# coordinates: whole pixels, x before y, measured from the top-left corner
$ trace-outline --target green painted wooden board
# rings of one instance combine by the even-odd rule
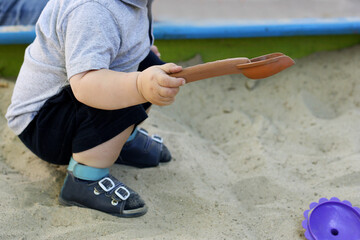
[[[322,51],[328,51],[335,50],[355,45],[360,43],[360,34],[354,35],[341,35],[319,36],[272,37],[264,38],[248,38],[226,39],[200,39],[178,40],[157,40],[155,43],[158,47],[162,55],[162,59],[167,62],[176,62],[188,60],[198,54],[202,56],[204,62],[206,62],[233,57],[254,57],[274,52],[281,52],[295,59],[303,57],[315,52]],[[0,76],[5,77],[16,77],[22,64],[26,45],[0,45]]]
[[[285,37],[255,38],[225,39],[176,40],[159,40],[155,42],[161,52],[163,61],[172,62],[182,61],[194,57],[194,55],[199,54],[202,56],[204,62],[212,61],[232,57],[246,57],[250,58],[274,52],[281,52],[293,58],[297,59],[319,51],[330,51],[352,46],[360,43],[360,34],[356,35],[342,35],[320,36],[307,36]]]

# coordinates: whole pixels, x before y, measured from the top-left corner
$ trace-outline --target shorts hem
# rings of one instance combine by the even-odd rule
[[[77,153],[82,152],[88,150],[108,141],[116,136],[128,128],[133,125],[137,125],[143,121],[148,117],[147,113],[143,110],[139,109],[144,107],[138,105],[138,107],[128,112],[117,122],[107,126],[106,128],[98,130],[84,136],[78,137],[73,140],[72,147],[72,152]],[[91,141],[88,139],[95,139]],[[126,121],[124,122],[124,118]],[[138,114],[133,114],[136,113]]]

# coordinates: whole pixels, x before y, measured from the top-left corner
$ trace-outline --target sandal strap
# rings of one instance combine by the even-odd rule
[[[129,190],[125,187],[124,186],[121,186],[117,187],[112,196],[113,199],[120,201],[124,201],[128,199],[130,195],[130,194]]]
[[[99,194],[104,193],[111,197],[113,199],[119,201],[123,201],[127,200],[130,196],[130,192],[123,183],[122,183],[118,181],[114,181],[110,176],[106,177],[104,177],[104,178],[97,182],[96,189]]]
[[[156,134],[153,134],[151,137],[151,139],[158,143],[162,144],[163,142],[163,138]],[[141,128],[136,130],[138,131],[138,132],[145,135],[145,136],[149,136],[148,132],[145,129]]]
[[[167,162],[171,160],[171,155],[169,151],[166,147],[163,142],[163,138],[158,135],[154,134],[150,136],[146,130],[142,128],[136,128],[136,134],[132,140],[126,142],[116,162],[116,163],[129,165],[142,168],[145,167],[153,167],[158,166],[160,162]]]
[[[96,181],[101,178],[105,176],[109,175],[109,168],[97,168],[91,167],[81,164],[76,161],[71,157],[70,160],[67,170],[73,173],[74,176],[80,179],[92,181]]]

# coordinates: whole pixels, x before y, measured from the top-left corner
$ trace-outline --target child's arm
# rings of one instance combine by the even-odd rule
[[[154,66],[147,69],[142,72],[134,72],[130,73],[118,72],[106,69],[94,70],[77,74],[70,78],[70,84],[75,96],[77,100],[91,107],[107,110],[119,109],[143,103],[148,101],[157,105],[169,105],[174,101],[181,85],[185,84],[185,79],[171,77],[167,74],[180,72],[183,67],[170,63],[159,66]]]

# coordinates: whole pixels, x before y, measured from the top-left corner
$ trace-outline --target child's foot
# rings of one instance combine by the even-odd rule
[[[78,179],[69,171],[65,179],[59,198],[60,203],[65,205],[91,208],[120,217],[136,217],[144,215],[147,211],[147,207],[144,202],[138,194],[110,175],[107,176],[98,181],[90,181]]]
[[[132,139],[126,142],[123,147],[119,157],[115,163],[129,165],[142,168],[145,167],[152,167],[157,166],[161,162],[169,162],[171,159],[171,155],[167,147],[163,143],[162,138],[156,135],[150,136],[146,130],[142,129],[136,129],[132,135]]]

